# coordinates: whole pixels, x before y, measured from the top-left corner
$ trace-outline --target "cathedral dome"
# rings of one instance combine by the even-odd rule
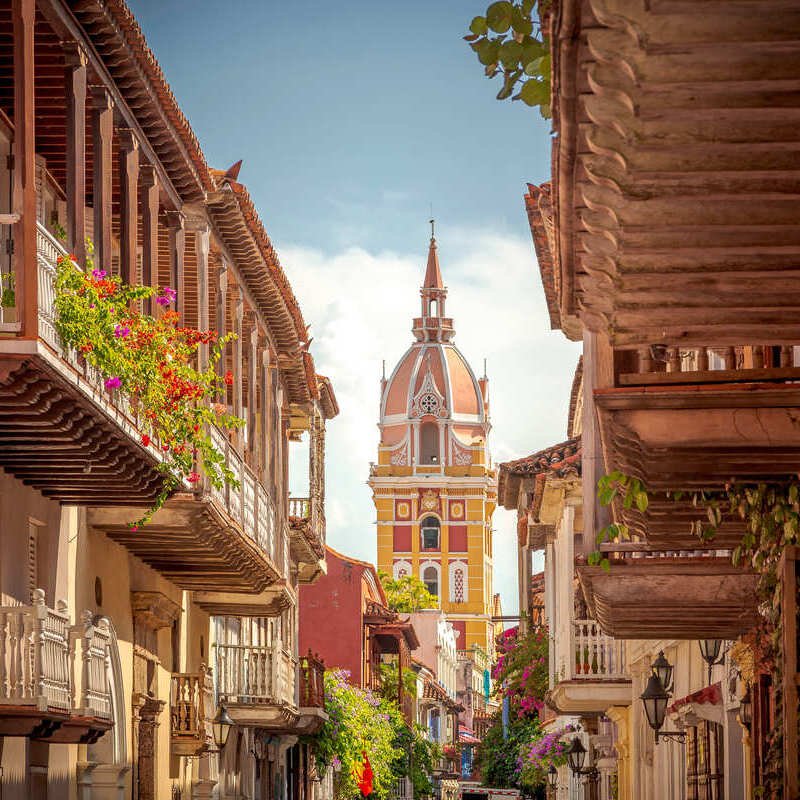
[[[388,453],[392,464],[399,466],[467,465],[472,463],[474,448],[484,448],[490,427],[488,411],[487,377],[477,379],[468,362],[452,341],[454,331],[452,319],[445,316],[447,291],[442,281],[435,240],[432,236],[424,283],[421,289],[421,315],[414,319],[413,332],[416,340],[402,357],[388,379],[382,382],[380,415],[381,447]]]

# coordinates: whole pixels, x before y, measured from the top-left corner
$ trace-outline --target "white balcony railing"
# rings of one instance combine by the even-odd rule
[[[611,680],[627,678],[624,659],[625,655],[624,642],[603,634],[598,623],[593,620],[574,620],[572,629],[573,679]]]
[[[39,710],[75,711],[84,716],[112,719],[112,710],[109,679],[111,635],[105,620],[94,622],[91,612],[85,612],[79,624],[71,627],[65,603],[60,602],[56,610],[46,607],[44,590],[36,589],[31,606],[0,606],[0,705],[31,706]],[[80,682],[75,681],[76,662],[79,666]]]
[[[218,697],[230,704],[247,704],[296,705],[295,694],[297,664],[290,654],[283,650],[280,643],[265,646],[216,644],[216,676]]]

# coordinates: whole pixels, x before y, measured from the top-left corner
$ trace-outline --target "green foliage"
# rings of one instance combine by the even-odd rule
[[[325,673],[325,699],[328,718],[319,734],[312,741],[317,760],[322,769],[333,768],[335,773],[334,788],[336,797],[349,800],[359,796],[356,776],[363,763],[363,753],[367,753],[374,775],[374,800],[385,800],[398,776],[404,775],[407,768],[408,750],[404,748],[407,726],[396,704],[379,697],[350,683],[348,672],[337,670]]]
[[[537,107],[544,118],[550,118],[551,78],[551,61],[549,45],[539,25],[538,15],[547,4],[541,0],[523,0],[516,2],[503,1],[490,3],[484,15],[474,17],[469,27],[470,33],[464,37],[476,55],[488,78],[502,76],[502,86],[497,95],[497,100],[520,100],[528,106]]]
[[[499,639],[497,646],[500,654],[492,672],[497,690],[501,697],[508,697],[514,714],[521,717],[538,717],[544,706],[544,697],[549,687],[548,633],[546,628],[539,626],[532,627],[524,636],[520,636],[518,628],[508,629]]]
[[[0,307],[5,308],[14,308],[16,304],[15,287],[15,282],[16,274],[12,272],[0,274]]]
[[[238,485],[235,476],[225,465],[224,456],[213,445],[209,431],[212,424],[229,429],[243,425],[244,421],[229,414],[225,405],[215,401],[233,379],[229,373],[220,379],[213,368],[230,336],[218,338],[215,332],[178,327],[179,315],[167,307],[175,300],[175,291],[165,286],[160,292],[150,287],[125,285],[116,277],[93,267],[91,245],[85,272],[69,257],[58,258],[55,282],[56,329],[65,349],[74,350],[103,377],[106,391],[124,393],[131,411],[137,415],[143,447],[158,446],[161,456],[158,468],[163,476],[162,489],[154,505],[130,527],[136,528],[147,522],[173,492],[187,482],[192,485],[202,479],[196,468],[200,464],[210,484],[220,489],[224,484]],[[194,366],[201,343],[210,349],[210,367],[201,371]],[[138,311],[142,301],[151,299],[165,310],[157,318]]]
[[[397,744],[405,754],[411,753],[410,762],[407,756],[400,765],[396,778],[409,777],[413,787],[414,798],[425,798],[433,795],[434,787],[430,777],[442,756],[442,750],[439,745],[428,740],[425,727],[415,724],[410,728],[404,726],[398,732]]]
[[[398,703],[398,666],[396,661],[380,663],[380,681],[381,687],[379,691],[380,695],[386,699]],[[417,677],[415,672],[409,668],[403,671],[403,684],[404,692],[408,694],[412,697],[416,695],[417,687]]]
[[[387,601],[391,610],[401,613],[411,613],[416,611],[438,607],[438,598],[429,592],[421,579],[413,575],[405,575],[395,580],[385,572],[379,572],[379,576],[387,597]]]

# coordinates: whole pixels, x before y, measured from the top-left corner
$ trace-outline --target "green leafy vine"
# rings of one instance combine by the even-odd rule
[[[520,100],[527,105],[538,108],[543,118],[551,118],[551,63],[550,48],[539,20],[542,13],[549,4],[549,0],[524,0],[517,2],[502,0],[488,6],[484,16],[475,16],[469,26],[470,33],[464,37],[483,66],[487,78],[502,77],[502,86],[497,95],[497,100]]]

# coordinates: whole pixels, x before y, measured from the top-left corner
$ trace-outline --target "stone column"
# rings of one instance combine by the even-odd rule
[[[614,706],[606,710],[606,715],[616,726],[615,748],[617,755],[617,774],[618,800],[633,800],[630,769],[630,708],[623,706]]]

